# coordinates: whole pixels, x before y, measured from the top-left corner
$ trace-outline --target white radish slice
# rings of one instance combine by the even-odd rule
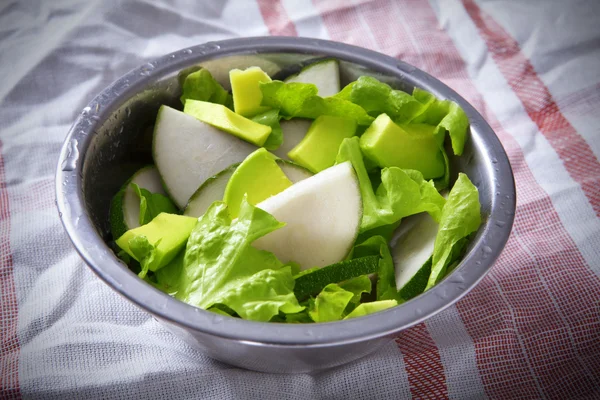
[[[160,176],[155,166],[147,166],[137,171],[123,186],[120,191],[115,197],[111,205],[110,215],[111,227],[112,232],[116,239],[128,230],[139,227],[140,199],[131,186],[131,182],[146,190],[152,193],[166,194],[162,186]]]
[[[248,155],[254,151],[257,147],[229,134],[220,130],[178,110],[163,105],[159,110],[154,130],[153,145],[153,156],[166,190],[179,208],[183,209],[194,192],[206,179],[218,173],[232,164],[240,162]]]
[[[295,82],[306,83],[311,83],[317,86],[318,90],[318,95],[322,97],[327,97],[335,95],[341,90],[340,86],[339,67],[338,61],[329,59],[311,64],[304,68],[296,75],[288,77],[285,81],[287,83]]]
[[[228,182],[239,163],[231,166],[205,181],[191,197],[184,211],[184,215],[188,216],[199,217],[204,214],[211,204],[215,201],[219,201],[223,200],[226,187]],[[284,173],[292,183],[296,183],[313,175],[310,171],[292,162],[283,160],[277,160],[278,164]]]
[[[280,124],[283,136],[283,142],[280,147],[272,152],[279,157],[284,159],[288,159],[287,153],[303,140],[311,125],[313,120],[295,118],[290,120],[281,120]]]
[[[261,237],[253,243],[254,247],[272,252],[284,263],[293,261],[299,264],[302,269],[321,267],[341,261],[347,256],[357,236],[362,214],[362,201],[356,175],[350,162],[346,162],[324,170],[313,176],[297,183],[276,195],[258,204],[257,207],[271,214],[280,222],[285,222],[286,226]]]
[[[392,252],[395,268],[396,286],[398,291],[403,291],[409,289],[406,285],[417,284],[413,279],[422,268],[427,268],[426,264],[432,255],[436,236],[438,231],[438,223],[426,212],[404,218],[391,241]]]

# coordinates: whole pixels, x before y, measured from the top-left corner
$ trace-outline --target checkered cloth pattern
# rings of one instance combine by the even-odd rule
[[[5,0],[0,9],[0,398],[94,398],[105,399],[128,398],[302,399],[306,398],[531,399],[600,398],[600,28],[600,2],[593,0],[568,2],[488,0],[304,0],[148,1]],[[213,360],[166,332],[151,317],[123,299],[95,277],[76,254],[60,224],[54,201],[54,171],[61,143],[77,114],[97,93],[129,69],[172,51],[211,40],[271,34],[331,39],[379,51],[422,69],[446,83],[473,104],[492,126],[507,151],[515,174],[518,199],[513,231],[503,253],[484,280],[457,304],[401,334],[380,351],[352,364],[312,374],[276,375],[240,370]]]

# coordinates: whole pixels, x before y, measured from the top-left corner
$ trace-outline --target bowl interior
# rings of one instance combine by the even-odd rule
[[[361,340],[392,333],[415,324],[450,305],[470,290],[487,272],[505,244],[512,225],[515,203],[514,182],[506,154],[491,128],[474,108],[451,89],[422,71],[395,59],[367,50],[332,42],[293,38],[249,38],[207,44],[173,53],[130,72],[94,99],[82,112],[66,139],[59,162],[57,174],[57,202],[65,227],[77,250],[97,274],[116,290],[150,312],[176,324],[215,335],[265,343],[318,345],[324,343]],[[230,318],[221,318],[173,299],[140,280],[108,249],[110,200],[130,175],[143,165],[152,163],[151,152],[152,129],[158,109],[163,104],[180,109],[181,79],[186,73],[201,67],[209,69],[215,78],[228,88],[228,70],[258,65],[277,79],[298,71],[301,66],[322,57],[334,57],[340,60],[341,82],[345,85],[363,75],[369,75],[410,93],[414,87],[424,88],[440,98],[454,100],[464,109],[471,122],[471,135],[460,158],[449,152],[453,182],[459,171],[466,173],[479,190],[483,222],[460,265],[436,287],[408,302],[389,310],[355,320],[307,326],[257,323]]]

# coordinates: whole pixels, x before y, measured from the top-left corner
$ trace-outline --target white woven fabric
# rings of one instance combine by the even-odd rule
[[[560,398],[600,395],[600,249],[600,163],[600,67],[600,8],[595,0],[566,3],[455,0],[447,1],[355,1],[283,0],[169,1],[32,0],[0,2],[0,335],[0,397],[103,399],[131,398],[282,399],[329,398]],[[212,40],[272,34],[299,35],[342,41],[367,47],[405,60],[443,80],[475,105],[494,127],[509,154],[516,175],[519,200],[514,234],[492,273],[464,300],[423,324],[402,333],[396,342],[357,362],[328,371],[301,375],[270,375],[238,369],[213,360],[183,343],[149,316],[112,291],[89,270],[75,252],[61,226],[54,203],[54,172],[61,143],[77,114],[102,89],[129,70],[166,53]]]

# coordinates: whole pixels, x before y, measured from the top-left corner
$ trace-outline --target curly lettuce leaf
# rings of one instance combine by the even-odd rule
[[[434,95],[424,90],[417,88],[413,89],[413,97],[424,106],[423,112],[415,118],[412,122],[417,123],[422,123],[434,126],[437,126],[448,113],[450,105],[450,101],[437,99]]]
[[[131,183],[130,185],[140,200],[140,205],[139,224],[144,225],[148,223],[162,212],[173,214],[177,214],[179,211],[173,202],[167,197],[159,193],[152,193],[144,188],[140,188],[137,184]]]
[[[367,111],[370,115],[375,116],[384,113],[397,123],[409,122],[423,111],[424,105],[408,93],[399,90],[395,90],[390,86],[370,76],[361,76],[354,82],[347,86],[340,92],[339,97],[344,98],[360,106]]]
[[[244,199],[237,219],[232,221],[225,203],[216,201],[199,220],[188,240],[177,298],[200,308],[207,309],[216,304],[223,304],[237,313],[241,318],[259,321],[268,321],[281,311],[285,313],[296,313],[303,310],[293,293],[294,281],[290,266],[284,266],[272,253],[255,249],[251,244],[257,239],[283,226],[274,217],[262,210],[251,205]]]
[[[405,170],[395,167],[386,168],[381,171],[381,183],[375,191],[365,166],[362,153],[359,144],[359,137],[345,138],[340,147],[336,163],[351,161],[357,174],[363,202],[363,216],[359,232],[365,232],[386,225],[394,224],[402,218],[424,211],[430,213],[435,220],[439,221],[445,200],[437,191],[432,181],[426,181],[420,172],[412,170]]]
[[[370,238],[354,247],[353,252],[354,256],[361,257],[372,255],[376,255],[380,256],[377,274],[376,296],[377,300],[388,300],[392,299],[401,302],[403,301],[397,290],[395,280],[395,268],[388,244],[387,240],[381,236],[374,236]]]
[[[336,116],[354,120],[360,125],[369,125],[374,119],[360,106],[342,98],[336,97],[331,97],[323,98],[317,95],[318,89],[314,84],[293,82],[291,83],[285,83],[281,81],[274,81],[266,83],[261,83],[260,86],[263,94],[262,105],[278,109],[284,118],[289,119],[294,117],[315,119],[322,115]]]
[[[350,301],[350,303],[355,305],[359,304],[363,293],[371,293],[372,287],[372,283],[368,275],[361,275],[361,276],[339,283],[339,286],[343,289],[352,293],[353,293],[353,297]]]
[[[457,180],[451,190],[446,203],[442,211],[438,233],[435,240],[432,262],[431,274],[425,290],[429,289],[440,281],[445,275],[447,265],[452,262],[453,249],[461,240],[477,230],[481,223],[479,195],[477,188],[472,184],[467,175],[460,173]]]
[[[318,294],[309,312],[311,319],[316,322],[328,322],[340,320],[342,319],[344,311],[350,302],[354,297],[354,293],[345,290],[336,284],[329,284]]]
[[[451,102],[449,106],[449,113],[440,121],[439,126],[448,131],[451,141],[454,154],[458,156],[462,155],[467,136],[467,132],[469,125],[469,121],[467,116],[460,106],[453,102]]]
[[[182,86],[182,96],[179,98],[184,106],[187,99],[203,101],[225,105],[228,108],[232,109],[233,105],[233,101],[232,97],[212,76],[208,70],[203,68],[197,71],[190,73],[185,79]]]
[[[278,109],[272,109],[257,115],[252,118],[251,117],[252,121],[265,125],[270,126],[272,129],[271,133],[263,145],[266,149],[271,151],[276,150],[283,142],[283,133],[280,124],[280,118]]]
[[[128,241],[129,249],[134,258],[140,262],[141,270],[137,275],[144,280],[151,266],[154,262],[156,257],[156,248],[160,242],[160,238],[154,245],[150,243],[146,236],[142,235],[136,235]]]
[[[365,303],[361,304],[357,307],[349,314],[344,318],[345,320],[363,316],[367,315],[387,309],[399,304],[394,300],[380,300],[382,301],[377,301]]]

